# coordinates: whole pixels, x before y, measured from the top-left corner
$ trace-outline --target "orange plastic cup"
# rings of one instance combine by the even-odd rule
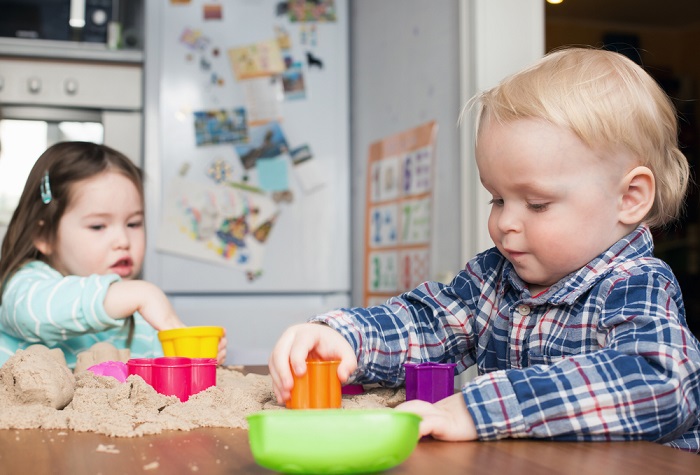
[[[327,361],[308,359],[307,364],[307,371],[301,378],[294,373],[294,386],[291,393],[291,398],[286,403],[286,407],[290,409],[315,409],[340,408],[342,403],[341,383],[337,375],[337,371],[340,361],[336,360]]]

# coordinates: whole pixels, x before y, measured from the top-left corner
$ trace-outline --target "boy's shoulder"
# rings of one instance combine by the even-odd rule
[[[659,278],[675,284],[677,279],[673,271],[665,261],[653,256],[644,256],[611,263],[610,273],[612,278],[616,279],[623,278],[627,279],[636,276],[643,276]]]

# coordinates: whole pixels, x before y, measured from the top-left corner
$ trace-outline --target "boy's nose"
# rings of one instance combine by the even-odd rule
[[[515,232],[521,230],[521,222],[516,212],[509,205],[505,205],[502,210],[499,216],[498,221],[498,226],[502,233]]]

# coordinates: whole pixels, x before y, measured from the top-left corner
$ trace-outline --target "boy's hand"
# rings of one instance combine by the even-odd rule
[[[282,404],[291,397],[291,392],[294,383],[292,369],[296,375],[302,375],[306,373],[306,358],[311,357],[326,360],[340,360],[338,371],[338,376],[341,382],[345,382],[349,376],[357,368],[357,360],[352,347],[340,333],[328,326],[312,323],[305,323],[290,327],[284,332],[277,342],[269,359],[269,369],[272,380],[274,392],[278,402]]]
[[[435,439],[447,441],[468,441],[477,439],[476,429],[471,416],[467,408],[461,393],[457,393],[433,404],[419,400],[408,401],[396,406],[396,410],[412,412],[422,417],[419,429],[419,438],[430,434]]]
[[[219,341],[217,357],[217,362],[220,366],[226,361],[227,347],[226,330],[224,327],[224,333]]]

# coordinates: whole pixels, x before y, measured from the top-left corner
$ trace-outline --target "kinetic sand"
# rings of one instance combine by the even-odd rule
[[[0,429],[67,429],[86,432],[95,432],[117,437],[131,437],[159,433],[166,430],[189,430],[202,427],[247,428],[246,415],[262,410],[287,410],[276,403],[269,376],[241,373],[240,368],[226,367],[217,368],[217,385],[191,397],[184,404],[176,397],[159,394],[139,376],[129,376],[124,384],[111,377],[97,376],[84,369],[73,374],[68,368],[61,352],[38,346],[24,351],[20,350],[0,368]],[[343,408],[371,408],[394,407],[405,399],[404,389],[374,388],[360,395],[343,397]],[[82,358],[96,364],[111,354],[101,346],[97,352]]]

